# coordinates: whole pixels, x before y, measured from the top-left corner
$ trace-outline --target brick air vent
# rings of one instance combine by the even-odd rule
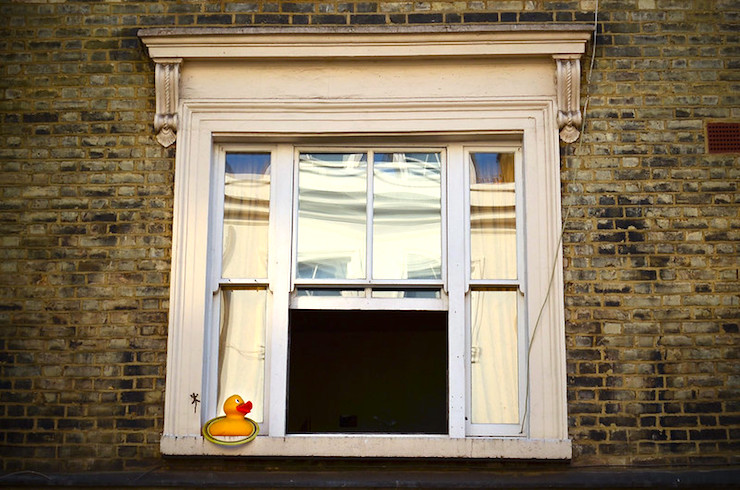
[[[740,123],[716,122],[718,123],[707,123],[707,150],[709,154],[726,153],[740,153]]]

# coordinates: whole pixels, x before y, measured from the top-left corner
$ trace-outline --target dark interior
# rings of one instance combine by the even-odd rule
[[[444,434],[448,432],[447,403],[447,312],[429,311],[376,311],[290,310],[290,328],[287,433],[399,433]]]

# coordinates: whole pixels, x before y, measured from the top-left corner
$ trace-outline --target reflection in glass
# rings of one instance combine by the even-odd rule
[[[441,269],[441,159],[439,153],[376,153],[374,163],[374,175],[373,266],[373,279],[439,279]]]
[[[221,295],[221,310],[218,375],[218,395],[217,406],[220,410],[227,397],[238,394],[253,403],[253,408],[248,417],[258,422],[264,422],[265,335],[266,309],[267,292],[263,289],[246,290],[224,289]]]
[[[437,299],[441,298],[441,291],[438,289],[405,289],[401,290],[379,289],[374,289],[372,292],[372,298],[416,298]]]
[[[263,278],[267,276],[268,236],[270,179],[270,153],[226,153],[225,169],[222,265],[222,278]]]
[[[338,153],[334,154],[304,154],[300,154],[298,184],[298,219],[297,278],[356,279],[365,277],[367,195],[367,159],[365,154]]]
[[[518,370],[517,298],[517,291],[479,291],[471,291],[471,423],[492,424],[519,423]]]
[[[365,297],[365,289],[345,289],[323,288],[301,288],[296,291],[296,296],[301,297]]]
[[[470,153],[470,164],[471,275],[471,279],[517,279],[516,221],[515,208],[514,153]]]

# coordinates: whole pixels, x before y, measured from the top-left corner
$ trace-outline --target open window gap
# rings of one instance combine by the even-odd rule
[[[290,310],[289,341],[289,370],[287,416],[287,434],[351,433],[446,434],[448,430],[447,333],[447,311],[297,310]]]

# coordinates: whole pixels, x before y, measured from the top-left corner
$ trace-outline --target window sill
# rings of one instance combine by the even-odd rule
[[[222,447],[210,443],[200,436],[180,436],[164,435],[161,440],[160,451],[166,455],[199,456],[215,455],[301,457],[311,456],[326,457],[410,457],[433,458],[481,458],[516,459],[569,460],[572,456],[571,440],[474,437],[463,439],[457,439],[440,436],[419,437],[415,436],[388,437],[382,436],[293,436],[281,438],[260,437],[242,446],[232,447]]]

